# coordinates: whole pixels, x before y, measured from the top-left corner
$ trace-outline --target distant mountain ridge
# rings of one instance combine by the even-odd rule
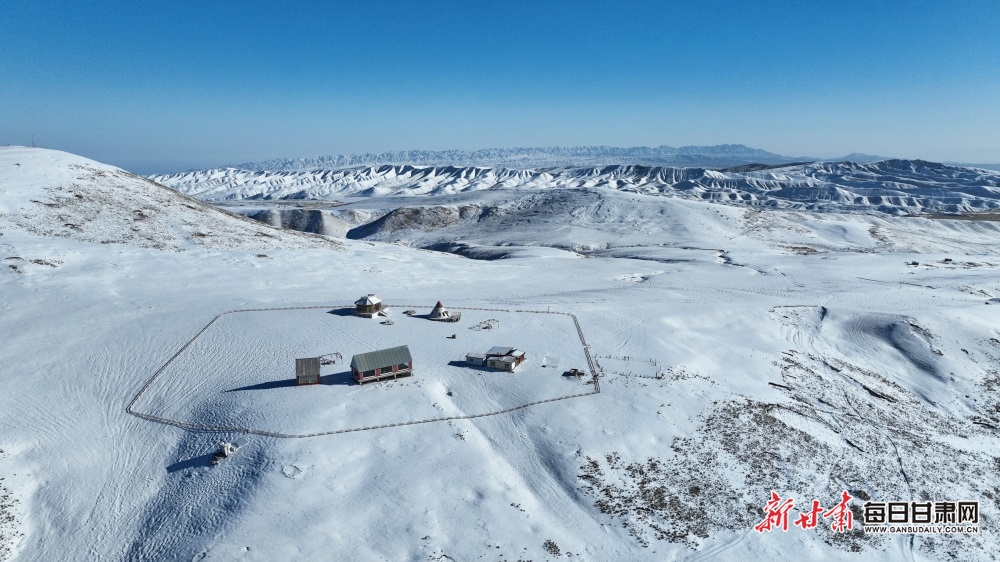
[[[898,215],[990,211],[1000,208],[1000,174],[918,160],[887,160],[875,163],[821,162],[759,168],[755,165],[726,172],[704,168],[627,165],[593,166],[529,169],[441,166],[386,165],[336,170],[250,171],[231,168],[150,177],[154,181],[205,201],[336,200],[347,198],[391,196],[397,197],[442,196],[477,192],[557,190],[562,189],[605,189],[649,195],[713,201],[776,208],[844,212],[879,212]]]
[[[273,159],[263,161],[228,164],[215,169],[233,168],[250,171],[279,171],[334,170],[375,166],[439,166],[502,168],[515,169],[587,166],[633,165],[722,169],[744,166],[768,167],[818,161],[868,163],[896,159],[892,157],[855,152],[840,157],[824,158],[809,156],[787,156],[740,144],[723,144],[707,146],[648,146],[625,147],[599,146],[490,148],[474,150],[409,150]],[[942,163],[963,167],[1000,170],[1000,164],[980,164],[946,161]],[[204,170],[187,170],[193,172]]]
[[[235,164],[227,167],[251,171],[277,171],[328,170],[387,165],[479,167],[521,169],[555,167],[624,165],[721,168],[750,164],[774,165],[791,162],[814,161],[819,158],[804,156],[789,157],[739,144],[725,144],[710,146],[611,147],[607,146],[490,148],[471,151],[461,150],[428,151],[415,150],[323,156],[288,159],[274,159],[261,162]]]
[[[962,167],[982,169],[993,171],[1000,171],[1000,163],[987,164],[977,163],[962,163],[947,161],[943,163],[945,164]]]
[[[831,159],[825,159],[829,161],[845,161],[859,163],[871,163],[885,160],[889,160],[892,158],[888,157],[856,152],[839,158]]]

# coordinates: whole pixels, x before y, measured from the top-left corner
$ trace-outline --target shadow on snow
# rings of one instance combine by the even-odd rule
[[[208,467],[213,456],[212,452],[201,456],[194,457],[178,462],[166,467],[167,473],[173,473],[192,468],[203,467]]]
[[[458,367],[474,371],[478,371],[488,373],[505,373],[506,371],[490,368],[483,366],[478,366],[470,364],[463,360],[453,360],[448,363],[449,366]]]
[[[249,391],[264,390],[272,390],[282,388],[298,386],[294,378],[283,379],[265,382],[226,390],[225,392]],[[320,383],[324,385],[351,385],[356,383],[353,378],[351,371],[345,371],[337,373],[326,375],[320,377]],[[311,385],[301,385],[304,386],[313,386]]]

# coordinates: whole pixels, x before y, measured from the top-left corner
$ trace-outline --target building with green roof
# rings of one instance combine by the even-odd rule
[[[351,362],[352,377],[361,384],[382,379],[403,377],[412,375],[413,366],[412,357],[407,345],[354,355]]]

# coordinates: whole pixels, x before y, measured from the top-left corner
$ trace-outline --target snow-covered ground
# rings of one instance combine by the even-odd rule
[[[163,371],[157,381],[143,392],[132,410],[183,424],[199,424],[289,435],[308,435],[350,431],[368,427],[423,422],[446,417],[479,416],[543,401],[555,400],[593,392],[582,381],[562,375],[567,369],[588,367],[583,344],[578,338],[551,338],[552,333],[573,335],[576,329],[571,317],[557,313],[536,313],[489,309],[464,310],[461,324],[431,321],[421,315],[409,316],[390,312],[394,320],[360,318],[351,314],[352,308],[335,306],[289,310],[260,310],[230,313],[214,322]],[[351,384],[350,363],[352,355],[403,345],[410,346],[417,376],[364,386]],[[504,342],[514,344],[530,358],[514,374],[465,365],[466,352],[481,353]],[[324,384],[306,388],[294,386],[294,358],[323,356],[339,352],[344,360],[321,370]],[[489,329],[477,329],[487,320],[496,320]],[[303,418],[301,411],[317,412]]]
[[[23,560],[544,560],[807,559],[990,560],[1000,556],[993,523],[1000,517],[1000,397],[1000,224],[858,213],[777,211],[595,186],[504,195],[502,186],[486,199],[406,204],[377,197],[354,209],[353,229],[384,217],[406,217],[397,207],[455,208],[455,221],[387,219],[369,227],[364,240],[334,239],[271,228],[221,211],[107,166],[52,150],[1,148],[0,170],[0,326],[6,339],[0,355],[0,555]],[[250,437],[249,445],[213,469],[208,457],[229,433],[197,432],[132,416],[124,409],[153,375],[214,317],[231,310],[348,304],[367,292],[393,303],[478,308],[572,312],[603,372],[599,393],[488,416],[307,438]],[[518,382],[537,376],[540,395],[584,384],[555,373],[582,361],[579,338],[567,316],[550,323],[500,319],[505,338],[468,329],[479,317],[441,325],[393,312],[393,326],[371,321],[355,333],[339,316],[318,312],[231,314],[205,332],[204,348],[178,358],[137,403],[137,411],[178,414],[187,424],[246,419],[290,431],[343,427],[353,407],[371,419],[418,410],[480,413],[483,405],[510,406],[535,387]],[[772,489],[802,505],[815,498],[832,505],[843,491],[877,500],[979,500],[980,535],[873,535],[797,529],[760,534],[753,530]],[[384,343],[408,343],[425,364],[443,367],[394,383],[296,388],[268,383],[291,378],[290,360],[299,354],[365,349]],[[529,349],[529,369],[488,379],[447,363],[488,343]],[[548,355],[561,359],[559,368],[540,367]],[[461,205],[482,205],[462,219]],[[443,253],[419,247],[454,244]],[[976,193],[993,193],[987,177]]]

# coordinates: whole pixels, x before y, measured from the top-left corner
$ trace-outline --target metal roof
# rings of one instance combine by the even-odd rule
[[[351,364],[352,369],[360,371],[368,371],[393,365],[408,364],[413,360],[407,345],[375,351],[354,355]]]
[[[357,305],[370,306],[383,302],[378,297],[373,294],[368,295],[354,302]]]
[[[514,348],[510,347],[496,346],[487,351],[487,355],[498,355],[502,356],[507,355],[514,351]]]
[[[315,376],[320,374],[320,358],[296,358],[296,377],[309,376]]]

